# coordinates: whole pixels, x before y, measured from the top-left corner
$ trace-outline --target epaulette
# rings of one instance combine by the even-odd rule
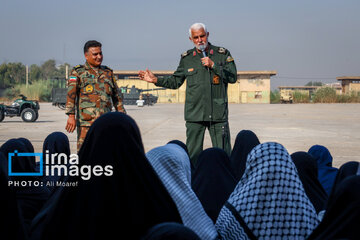
[[[80,71],[84,69],[84,65],[77,65],[72,69],[75,71],[79,73],[79,71],[81,72],[83,71]]]
[[[218,52],[222,54],[225,54],[226,53],[226,49],[222,47],[219,47]]]
[[[188,55],[191,50],[188,50],[183,53],[181,55],[182,58]]]
[[[77,65],[73,68],[76,70],[80,68],[84,67],[84,65]]]

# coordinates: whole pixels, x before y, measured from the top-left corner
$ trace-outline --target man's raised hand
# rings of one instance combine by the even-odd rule
[[[151,83],[157,83],[157,78],[150,70],[146,69],[145,71],[139,71],[139,75],[138,75],[140,79]]]

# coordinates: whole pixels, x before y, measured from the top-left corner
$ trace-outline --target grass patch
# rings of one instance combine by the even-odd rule
[[[47,102],[50,101],[52,86],[50,81],[44,80],[39,80],[29,84],[27,88],[25,84],[19,84],[5,90],[5,97],[11,100],[18,98],[19,94],[23,94],[25,96],[30,100],[35,100]]]

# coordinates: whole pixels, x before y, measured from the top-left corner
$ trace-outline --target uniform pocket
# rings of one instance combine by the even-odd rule
[[[108,79],[106,79],[104,80],[104,84],[105,92],[109,95],[111,95],[112,91],[112,90],[114,87],[114,85],[112,81]]]
[[[81,102],[79,106],[80,110],[80,119],[84,121],[88,121],[94,119],[96,111],[96,103],[90,102]]]
[[[196,82],[196,78],[197,70],[193,70],[191,71],[186,73],[186,76],[187,86],[192,87],[190,86],[195,86],[197,81]]]
[[[221,120],[225,120],[227,119],[226,112],[226,108],[227,106],[224,100],[225,99],[220,98],[216,98],[214,99],[213,100],[213,112],[214,118],[212,119],[217,121]]]

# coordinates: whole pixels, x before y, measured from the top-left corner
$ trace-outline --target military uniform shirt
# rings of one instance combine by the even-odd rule
[[[109,68],[105,66],[100,66],[97,72],[86,62],[85,65],[77,65],[72,71],[68,81],[68,90],[66,108],[66,114],[76,114],[79,126],[90,126],[99,117],[103,114],[112,111],[112,103],[116,110],[122,112],[126,113],[123,104],[122,96],[120,96],[114,78],[113,71]]]
[[[177,89],[182,85],[185,79],[187,80],[185,107],[184,117],[186,121],[228,121],[227,90],[228,83],[235,83],[237,79],[237,72],[234,60],[231,56],[230,52],[225,48],[214,46],[209,43],[208,48],[207,55],[215,64],[212,68],[208,68],[202,65],[201,60],[204,55],[195,48],[189,50],[182,54],[179,66],[172,76],[159,77],[156,86],[160,86],[172,89]]]

